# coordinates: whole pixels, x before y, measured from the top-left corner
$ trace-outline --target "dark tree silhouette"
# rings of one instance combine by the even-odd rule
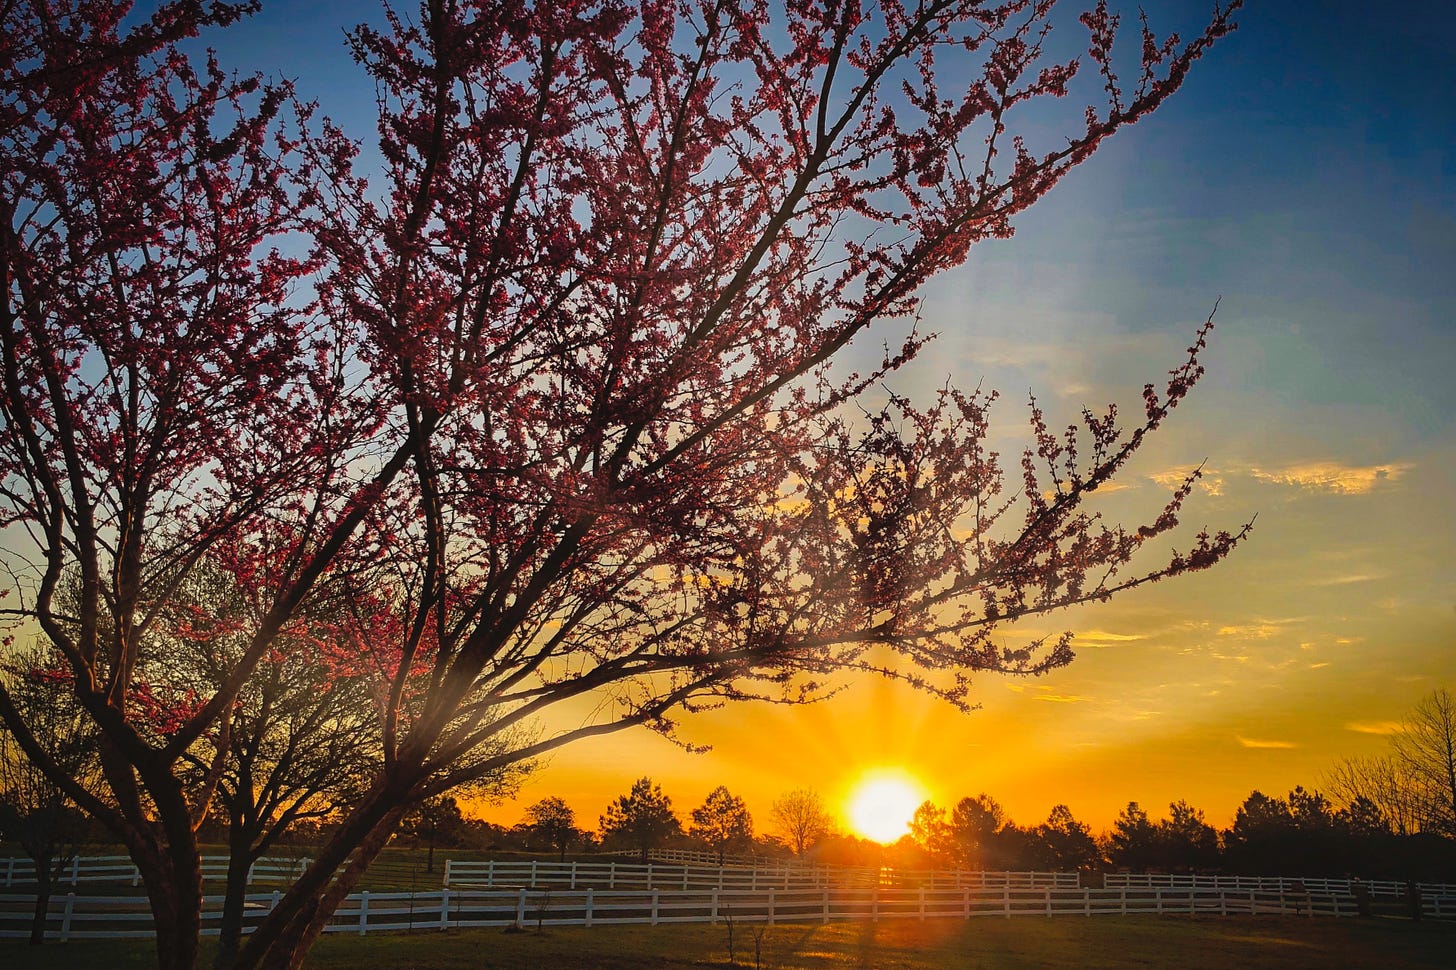
[[[1156,826],[1137,802],[1129,802],[1116,818],[1107,838],[1107,856],[1113,865],[1141,872],[1160,863],[1159,833]]]
[[[46,915],[55,881],[89,831],[88,822],[66,792],[32,762],[9,732],[0,727],[0,838],[15,844],[34,866],[36,889],[29,941],[34,946],[44,942]],[[6,667],[0,667],[0,681],[31,726],[34,741],[71,775],[94,788],[99,764],[95,730],[80,712],[66,682],[69,672],[54,667],[55,659],[39,649],[18,653]]]
[[[1045,848],[1045,864],[1034,868],[1048,868],[1061,871],[1071,871],[1096,868],[1101,863],[1101,854],[1088,826],[1076,820],[1067,805],[1057,804],[1050,812],[1047,821],[1035,829],[1035,835]]]
[[[786,793],[775,799],[771,806],[771,816],[796,856],[802,858],[814,844],[834,831],[833,820],[818,792],[811,789],[797,789]]]
[[[703,805],[692,810],[689,835],[705,842],[716,855],[719,865],[723,864],[726,854],[732,851],[746,849],[753,844],[753,824],[751,816],[743,800],[731,794],[725,786],[720,785],[710,792]]]
[[[681,823],[672,811],[670,798],[647,776],[634,782],[629,792],[612,802],[600,819],[602,839],[604,843],[611,842],[635,849],[643,862],[648,861],[651,850],[662,846],[667,839],[681,831]]]
[[[440,846],[450,846],[456,844],[465,827],[465,818],[456,798],[448,795],[433,797],[415,805],[403,818],[399,831],[401,836],[411,840],[417,845],[424,844],[427,848],[427,861],[426,872],[432,873],[435,847]]]
[[[1390,737],[1393,753],[1417,794],[1423,827],[1456,838],[1456,696],[1442,687],[1421,700],[1403,721],[1401,730]]]
[[[557,850],[559,859],[563,860],[567,849],[581,838],[581,831],[576,827],[574,810],[560,797],[549,796],[534,803],[526,809],[525,824],[536,837]]]

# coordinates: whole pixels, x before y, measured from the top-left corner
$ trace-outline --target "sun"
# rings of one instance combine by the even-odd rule
[[[909,831],[909,824],[916,810],[925,799],[924,788],[910,776],[898,771],[881,771],[866,776],[853,790],[846,804],[846,818],[855,832],[865,838],[885,844],[894,842]]]

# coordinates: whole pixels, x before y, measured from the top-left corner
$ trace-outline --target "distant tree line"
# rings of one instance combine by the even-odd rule
[[[565,799],[550,795],[529,805],[513,827],[467,817],[454,794],[427,799],[404,818],[395,842],[425,851],[425,871],[433,871],[437,848],[555,855],[628,850],[642,860],[659,847],[709,852],[721,862],[736,857],[799,858],[821,864],[1010,870],[1122,869],[1136,871],[1456,881],[1456,704],[1444,688],[1421,700],[1391,736],[1388,754],[1342,761],[1325,778],[1331,795],[1297,786],[1282,797],[1254,791],[1240,804],[1228,829],[1216,829],[1198,808],[1178,799],[1158,818],[1137,802],[1129,802],[1107,831],[1097,835],[1061,803],[1040,824],[1018,825],[992,796],[982,793],[943,807],[928,801],[919,807],[904,838],[889,847],[842,832],[822,795],[808,788],[785,792],[771,803],[766,831],[759,830],[745,800],[720,784],[683,817],[659,784],[644,776],[604,808],[594,831],[585,826]],[[50,792],[25,790],[26,777],[10,770],[0,821],[4,836],[30,855],[51,863],[103,835]],[[315,844],[327,836],[330,818],[303,812],[272,847]],[[220,814],[204,822],[202,836],[210,842],[229,842],[230,819]],[[7,771],[25,764],[6,756]],[[14,692],[31,682],[12,679]],[[38,702],[50,696],[37,687]]]

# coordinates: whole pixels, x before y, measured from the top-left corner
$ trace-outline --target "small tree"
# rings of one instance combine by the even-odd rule
[[[1120,812],[1107,839],[1107,855],[1113,865],[1137,871],[1144,871],[1159,864],[1160,858],[1160,840],[1157,827],[1137,802],[1132,801]]]
[[[926,799],[916,810],[910,822],[910,836],[918,845],[934,858],[943,859],[950,859],[952,855],[949,844],[949,829],[945,817],[945,810]]]
[[[1197,871],[1215,868],[1219,861],[1220,849],[1217,831],[1205,821],[1203,812],[1182,800],[1170,804],[1170,816],[1157,825],[1162,863],[1165,867]]]
[[[534,803],[526,809],[525,825],[535,837],[558,850],[560,860],[564,860],[565,853],[570,845],[579,840],[582,832],[576,827],[574,811],[561,797],[549,796]]]
[[[628,794],[620,797],[609,805],[600,822],[604,842],[611,841],[637,850],[643,863],[648,861],[650,851],[661,846],[668,838],[681,831],[681,824],[672,811],[670,798],[647,776],[634,782]]]
[[[416,845],[424,844],[428,847],[426,872],[432,873],[434,852],[437,845],[453,846],[465,828],[465,820],[456,798],[448,795],[441,795],[420,802],[405,815],[400,826],[400,836],[413,840]]]
[[[1076,820],[1067,805],[1057,804],[1050,812],[1047,821],[1035,830],[1035,834],[1045,848],[1047,863],[1054,868],[1065,871],[1096,868],[1101,861],[1101,855],[1088,826]]]
[[[946,832],[948,849],[956,865],[968,869],[983,869],[994,868],[1003,861],[1004,853],[997,853],[997,837],[1007,822],[1004,810],[992,797],[984,793],[974,797],[962,798],[952,809]]]
[[[793,850],[795,855],[802,858],[810,847],[834,830],[833,822],[819,793],[811,789],[797,789],[786,793],[772,803],[771,816]]]
[[[17,739],[0,723],[0,838],[15,843],[34,866],[36,889],[29,941],[33,945],[43,944],[47,911],[54,883],[90,826],[70,797],[22,751]],[[95,732],[78,709],[66,682],[67,672],[53,669],[40,649],[16,655],[10,664],[0,669],[0,678],[13,701],[31,723],[33,738],[47,756],[73,776],[95,785],[99,762]]]
[[[1418,794],[1424,828],[1456,838],[1456,696],[1442,687],[1421,700],[1404,719],[1400,731],[1390,737],[1393,753]]]
[[[743,800],[731,794],[725,786],[720,785],[710,792],[703,805],[692,810],[689,835],[705,842],[716,855],[718,864],[722,866],[727,852],[744,848],[753,843],[753,824],[751,816]]]

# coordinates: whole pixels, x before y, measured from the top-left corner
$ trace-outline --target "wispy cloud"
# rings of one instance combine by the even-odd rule
[[[1246,639],[1268,639],[1283,632],[1283,625],[1276,622],[1259,622],[1250,624],[1227,625],[1219,627],[1217,634],[1223,637],[1232,637]]]
[[[1074,642],[1078,647],[1105,647],[1113,645],[1146,640],[1149,636],[1140,634],[1122,634],[1099,630],[1091,630],[1077,633]]]
[[[1373,581],[1386,578],[1386,573],[1353,573],[1325,578],[1311,581],[1310,585],[1318,587],[1340,586]]]
[[[1238,735],[1237,740],[1243,747],[1253,749],[1294,749],[1300,747],[1297,743],[1288,741],[1246,738]]]
[[[1148,476],[1162,488],[1172,490],[1178,488],[1198,466],[1194,465],[1179,465]],[[1210,495],[1219,496],[1224,495],[1225,480],[1218,472],[1205,466],[1200,477],[1198,486]]]
[[[1350,731],[1358,733],[1378,735],[1391,735],[1399,732],[1402,727],[1401,722],[1387,720],[1385,721],[1351,722],[1346,723],[1345,728]]]
[[[1279,469],[1251,468],[1251,473],[1255,478],[1269,483],[1292,486],[1312,491],[1351,495],[1366,494],[1383,484],[1398,481],[1416,465],[1408,461],[1366,466],[1347,465],[1336,461],[1323,461],[1298,464]]]

